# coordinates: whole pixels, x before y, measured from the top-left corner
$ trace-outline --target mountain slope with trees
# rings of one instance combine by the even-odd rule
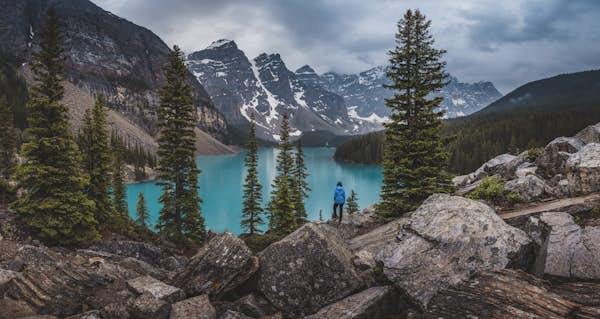
[[[570,136],[585,127],[600,121],[600,70],[595,70],[561,75],[528,83],[513,91],[484,109],[469,116],[445,121],[444,135],[456,137],[448,147],[452,154],[450,168],[453,173],[463,173],[472,171],[488,159],[505,152],[517,153],[530,148],[541,147],[557,136]],[[381,133],[376,133],[348,141],[339,146],[335,155],[335,160],[372,164],[380,164],[381,158],[375,152],[382,141]],[[358,147],[366,147],[371,150],[367,152],[354,152]]]

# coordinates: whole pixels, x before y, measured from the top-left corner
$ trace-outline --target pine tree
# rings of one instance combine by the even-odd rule
[[[64,71],[59,20],[52,7],[48,12],[43,30],[41,32],[40,51],[34,55],[33,71],[36,82],[32,90],[32,98],[28,106],[28,128],[25,133],[25,141],[21,148],[21,155],[26,161],[17,168],[16,175],[20,185],[25,191],[22,197],[16,201],[14,206],[24,223],[40,238],[51,244],[67,245],[91,241],[98,238],[97,223],[93,215],[94,203],[85,196],[84,189],[88,182],[80,167],[81,154],[71,134],[67,107],[59,102],[65,93],[61,83]]]
[[[127,204],[126,185],[125,164],[123,159],[124,151],[121,147],[116,147],[113,151],[113,161],[112,184],[113,202],[114,216],[110,223],[110,229],[122,234],[126,234],[130,229],[130,221],[128,203]]]
[[[200,211],[200,200],[198,192],[198,176],[200,172],[196,165],[194,156],[196,136],[194,130],[196,124],[191,87],[186,81],[187,73],[181,50],[175,45],[169,56],[169,62],[165,69],[166,85],[162,88],[160,93],[159,124],[160,132],[158,153],[159,157],[158,178],[163,191],[159,201],[163,206],[161,210],[157,226],[160,232],[172,240],[181,243],[192,242],[199,243],[203,242],[206,236],[204,221]]]
[[[385,86],[395,91],[395,95],[386,101],[386,105],[392,110],[391,120],[386,126],[383,167],[383,182],[381,194],[382,199],[377,212],[385,219],[392,219],[416,208],[425,198],[434,193],[447,192],[451,190],[451,182],[446,170],[449,156],[444,147],[448,141],[441,137],[443,111],[435,111],[443,99],[430,95],[446,85],[445,62],[440,60],[445,51],[433,48],[434,41],[429,32],[430,22],[418,11],[408,10],[398,25],[399,30],[396,36],[397,47],[390,52],[391,68],[387,75],[393,84]]]
[[[107,115],[106,106],[103,95],[99,95],[92,109],[87,109],[85,113],[81,132],[78,138],[80,147],[83,157],[83,168],[90,178],[90,184],[86,191],[88,198],[95,202],[95,217],[98,222],[101,230],[108,227],[114,218],[114,212],[111,201],[111,181],[112,159],[108,128],[106,119]]]
[[[147,228],[149,227],[149,214],[145,198],[143,192],[139,192],[138,200],[136,210],[136,221],[135,219],[136,224],[142,227]]]
[[[15,164],[15,156],[17,144],[17,133],[14,124],[14,118],[12,110],[4,96],[0,96],[0,179],[0,206],[5,206],[12,197],[12,187],[10,187],[9,180],[14,170]]]
[[[241,225],[245,232],[251,235],[261,233],[260,226],[264,224],[262,217],[263,209],[261,205],[262,201],[262,186],[259,181],[258,176],[258,144],[256,140],[256,133],[254,112],[251,116],[248,141],[246,147],[247,151],[244,162],[247,169],[244,186],[243,205],[242,218]]]
[[[296,144],[296,150],[294,162],[294,166],[292,174],[293,182],[292,194],[294,202],[296,218],[296,226],[298,227],[309,221],[305,207],[304,200],[308,197],[308,193],[310,190],[307,180],[308,175],[304,159],[301,140],[299,139]]]
[[[351,191],[351,195],[347,197],[346,204],[346,212],[350,214],[351,214],[360,210],[358,202],[358,197],[353,188]]]
[[[271,200],[269,204],[269,212],[270,214],[269,227],[271,231],[279,235],[285,235],[290,233],[296,228],[296,221],[294,201],[292,196],[293,182],[293,176],[294,160],[292,156],[292,145],[289,140],[289,133],[290,129],[287,115],[283,115],[280,131],[280,140],[278,148],[279,152],[277,156],[277,163],[276,168],[277,174],[273,181],[272,185]]]

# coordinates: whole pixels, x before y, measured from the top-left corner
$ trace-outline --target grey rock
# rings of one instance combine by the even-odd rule
[[[0,319],[10,319],[21,318],[29,316],[35,316],[36,314],[35,310],[28,304],[25,301],[6,298],[0,298]]]
[[[170,304],[163,300],[158,299],[151,294],[147,293],[140,296],[135,299],[132,303],[130,312],[134,318],[139,319],[153,318],[154,319],[168,319],[171,308]]]
[[[529,162],[525,162],[518,166],[515,171],[515,177],[517,178],[524,177],[530,175],[535,175],[538,169],[538,167],[534,165],[535,164]]]
[[[545,146],[544,152],[540,155],[536,161],[536,165],[540,168],[540,172],[545,178],[550,178],[565,171],[565,165],[571,154],[577,152],[583,148],[584,144],[580,139],[569,137],[558,137]]]
[[[588,126],[576,134],[576,138],[580,139],[583,143],[587,144],[592,143],[600,143],[600,123],[597,124]]]
[[[219,296],[232,291],[249,280],[258,269],[258,259],[254,257],[251,251],[242,240],[227,232],[214,237],[206,244],[202,247],[194,257],[190,259],[183,272],[177,274],[173,282],[177,287],[182,287],[189,296],[201,294],[208,294],[212,296]]]
[[[55,255],[50,250],[45,247],[41,246],[24,245],[17,250],[17,254],[15,259],[29,266],[52,265],[56,263],[57,259]]]
[[[221,319],[254,319],[242,313],[230,310],[228,310],[220,317],[218,318]]]
[[[127,283],[129,287],[139,294],[149,294],[158,299],[168,301],[166,302],[172,303],[181,300],[185,298],[185,293],[179,288],[171,286],[152,277],[148,276],[143,276],[128,281]]]
[[[376,264],[375,258],[384,247],[390,242],[395,241],[397,235],[403,224],[407,222],[409,218],[403,217],[379,227],[365,234],[354,238],[350,241],[349,246],[354,254],[353,257],[353,262],[356,267],[361,270],[366,270],[374,268]]]
[[[337,229],[341,237],[348,240],[352,238],[367,232],[384,223],[376,214],[374,206],[370,206],[361,211],[350,213],[344,212],[342,222],[340,223],[336,220],[331,219],[326,224]]]
[[[585,194],[600,191],[600,144],[593,143],[586,145],[580,150],[569,157],[565,165],[569,191],[571,195]]]
[[[173,304],[171,308],[170,319],[216,319],[216,312],[214,308],[211,304],[209,300],[208,295],[202,295],[184,300]]]
[[[300,228],[280,241],[272,244],[259,255],[261,262],[258,281],[258,289],[275,307],[297,316],[313,313],[324,306],[348,296],[363,286],[362,281],[352,265],[352,253],[343,240],[336,231],[328,226],[309,223]]]
[[[528,267],[530,262],[529,257],[532,246],[532,242],[523,231],[508,225],[487,205],[461,197],[438,194],[429,197],[410,217],[399,233],[396,241],[390,243],[376,256],[376,260],[382,264],[385,275],[414,302],[422,308],[426,308],[428,303],[440,290],[463,282],[476,272],[484,270],[498,270],[507,267]]]
[[[14,271],[2,269],[0,267],[0,293],[3,289],[4,284],[5,285],[13,279],[18,277],[19,275],[19,273]]]
[[[515,161],[522,161],[518,157],[510,154],[501,154],[492,159],[485,163],[475,171],[469,174],[465,177],[462,177],[456,181],[461,183],[459,186],[466,186],[474,183],[483,179],[483,178],[495,175],[499,175],[503,177],[510,177],[514,173],[513,168],[515,165]]]
[[[553,192],[552,188],[542,179],[534,175],[525,175],[514,180],[508,181],[505,185],[505,191],[512,192],[518,194],[522,200],[528,202],[552,196]]]
[[[100,311],[96,310],[92,310],[87,312],[72,316],[65,318],[68,319],[104,319]]]
[[[184,270],[183,269],[187,263],[188,259],[182,256],[177,257],[173,256],[170,256],[165,258],[160,261],[160,266],[165,269],[169,271],[175,271],[179,272]]]
[[[239,299],[234,302],[233,306],[235,310],[250,316],[258,318],[266,316],[275,313],[276,311],[265,298],[262,297],[255,294],[250,294]]]
[[[130,257],[141,260],[147,263],[154,264],[158,262],[162,257],[161,249],[148,243],[133,241],[103,241],[88,249],[90,250],[97,251],[125,257]]]
[[[398,313],[398,308],[400,302],[397,294],[392,286],[383,286],[381,287],[373,287],[356,294],[350,296],[342,300],[323,308],[316,313],[312,315],[305,317],[305,319],[362,319],[383,318]]]
[[[573,252],[572,258],[571,277],[585,279],[600,279],[600,227],[585,227],[581,233],[581,239]]]

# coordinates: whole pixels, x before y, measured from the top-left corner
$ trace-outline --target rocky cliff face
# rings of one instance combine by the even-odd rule
[[[164,81],[162,66],[165,64],[169,48],[160,38],[150,31],[103,10],[87,0],[30,0],[22,1],[0,0],[0,51],[5,54],[17,56],[27,63],[36,47],[37,35],[43,23],[46,10],[51,6],[55,7],[63,25],[67,79],[83,91],[93,95],[104,93],[112,108],[153,136],[157,131],[155,123],[158,100],[158,89]],[[214,108],[208,95],[201,85],[190,75],[198,113],[198,127],[218,137],[223,137],[226,133],[226,124],[221,114]]]
[[[348,116],[344,99],[336,94],[325,90],[321,84],[310,79],[317,74],[308,65],[295,72],[289,70],[279,54],[262,54],[251,60],[237,46],[235,42],[228,40],[218,40],[205,49],[188,55],[188,68],[206,88],[218,108],[232,125],[242,127],[248,124],[251,112],[255,114],[257,121],[257,133],[261,138],[269,140],[278,140],[279,126],[283,114],[287,114],[291,117],[292,136],[299,136],[302,132],[323,130],[339,134],[350,134],[355,132],[357,128]]]

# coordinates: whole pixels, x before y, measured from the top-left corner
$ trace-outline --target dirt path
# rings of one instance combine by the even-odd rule
[[[578,197],[567,198],[546,202],[541,202],[528,207],[510,211],[499,212],[499,216],[504,219],[508,219],[520,216],[528,215],[548,211],[554,211],[559,210],[566,207],[580,204],[584,204],[586,201],[595,200],[600,200],[600,194],[597,193]]]

